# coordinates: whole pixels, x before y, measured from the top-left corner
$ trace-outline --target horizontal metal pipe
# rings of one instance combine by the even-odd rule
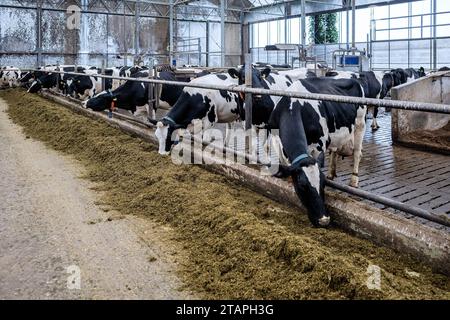
[[[403,16],[391,17],[387,18],[383,18],[373,19],[372,21],[390,20],[400,19],[404,19],[410,17],[414,18],[415,17],[433,16],[433,13],[427,13],[425,14],[415,14]],[[444,11],[442,12],[437,12],[436,15],[448,14],[450,11]]]
[[[96,74],[91,76],[103,78],[124,80],[162,84],[167,84],[179,86],[228,91],[235,92],[249,93],[261,95],[288,96],[286,97],[314,100],[322,100],[343,103],[357,104],[406,110],[450,114],[450,105],[430,103],[417,102],[394,100],[388,100],[347,96],[332,95],[326,94],[306,93],[302,93],[290,91],[261,89],[257,88],[251,88],[241,85],[226,86],[222,85],[190,83],[175,81],[170,81],[154,79],[140,78],[119,77]],[[86,76],[86,74],[80,73],[57,71],[33,70],[36,71],[42,71],[50,73],[68,74],[78,76]]]
[[[391,199],[377,194],[371,193],[367,191],[352,187],[332,181],[327,179],[325,184],[334,188],[357,196],[366,199],[385,205],[392,208],[397,209],[410,214],[416,216],[450,227],[450,219],[443,215],[436,214],[432,214],[426,210],[413,206]]]

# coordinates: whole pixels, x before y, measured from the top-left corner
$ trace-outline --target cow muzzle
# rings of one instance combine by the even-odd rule
[[[322,218],[318,219],[318,222],[319,226],[323,227],[327,227],[330,223],[330,217],[328,216],[323,216]]]

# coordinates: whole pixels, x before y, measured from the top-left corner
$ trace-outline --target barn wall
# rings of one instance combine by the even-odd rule
[[[139,48],[135,50],[135,17],[131,16],[85,13],[81,15],[81,29],[69,30],[66,25],[68,15],[64,12],[42,9],[42,64],[88,64],[101,66],[103,61],[111,66],[123,65],[127,56],[127,64],[132,64],[135,53],[145,54],[144,62],[149,63],[151,59],[156,59],[156,63],[168,63],[167,57],[168,35],[168,19],[147,17],[140,17]],[[0,7],[0,65],[12,65],[24,68],[37,66],[37,9]]]
[[[104,63],[108,66],[132,65],[136,54],[141,55],[145,64],[169,63],[169,18],[146,16],[149,11],[139,15],[139,32],[136,36],[134,6],[127,7],[127,13],[108,11],[103,8],[91,8],[88,1],[66,0],[55,9],[45,2],[42,11],[41,40],[42,38],[41,54],[38,49],[38,24],[39,16],[35,1],[24,0],[20,3],[29,6],[25,8],[19,8],[16,0],[0,0],[0,65],[12,65],[23,68],[28,68],[46,64],[87,64],[100,66]],[[208,17],[209,21],[189,19],[177,12],[177,19],[175,25],[174,56],[178,65],[187,64],[209,66],[221,66],[221,33],[220,16],[214,13]],[[241,64],[241,25],[231,17],[227,17],[231,22],[226,24],[226,45],[224,45],[227,65]],[[64,11],[67,6],[81,4],[86,12],[82,13],[80,29],[71,30],[66,26],[69,15]],[[188,38],[194,39],[189,47],[181,48],[179,41]],[[192,53],[182,53],[187,50]],[[10,4],[17,7],[8,7]]]
[[[225,66],[235,66],[241,64],[241,26],[237,24],[225,24]]]

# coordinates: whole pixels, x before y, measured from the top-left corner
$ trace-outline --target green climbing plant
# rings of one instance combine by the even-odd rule
[[[317,44],[332,43],[337,43],[339,38],[337,27],[337,13],[327,13],[325,14],[316,15],[310,17],[309,36],[309,40]]]

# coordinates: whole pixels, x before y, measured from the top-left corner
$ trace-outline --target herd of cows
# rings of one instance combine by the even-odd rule
[[[362,144],[365,128],[367,106],[352,104],[252,94],[252,124],[273,131],[277,128],[277,135],[272,135],[268,141],[282,150],[283,160],[276,176],[281,177],[291,176],[297,194],[307,210],[310,221],[315,226],[325,227],[331,222],[324,203],[324,192],[325,178],[321,170],[323,156],[326,151],[330,153],[328,179],[336,178],[336,163],[338,156],[353,156],[353,171],[350,182],[351,186],[358,187],[358,172],[362,151]],[[178,129],[186,129],[195,121],[203,121],[203,129],[218,123],[228,123],[245,119],[245,94],[230,91],[178,86],[164,83],[158,91],[160,103],[172,107],[162,119],[155,119],[155,109],[149,105],[149,83],[116,79],[105,79],[103,84],[99,73],[119,77],[148,78],[150,71],[144,67],[125,67],[102,70],[86,66],[45,66],[36,71],[23,73],[16,67],[3,67],[0,72],[0,86],[22,86],[28,88],[28,92],[35,93],[44,88],[49,89],[84,100],[83,105],[95,111],[107,110],[114,106],[136,113],[138,108],[146,110],[148,121],[157,127],[155,133],[159,140],[159,154],[169,154],[174,143],[174,136]],[[386,72],[367,71],[363,72],[328,71],[323,78],[303,68],[275,72],[269,65],[262,68],[252,67],[252,86],[256,88],[280,90],[288,92],[328,94],[382,99],[388,95],[391,88],[425,76],[424,69],[397,69]],[[211,73],[197,69],[196,76],[189,81],[194,84],[234,86],[245,84],[245,72],[243,66],[221,73]],[[157,74],[158,79],[173,81],[178,80],[171,68],[162,68]],[[377,130],[377,108],[373,107],[372,129]],[[84,75],[72,75],[56,73],[56,71],[76,72]]]

